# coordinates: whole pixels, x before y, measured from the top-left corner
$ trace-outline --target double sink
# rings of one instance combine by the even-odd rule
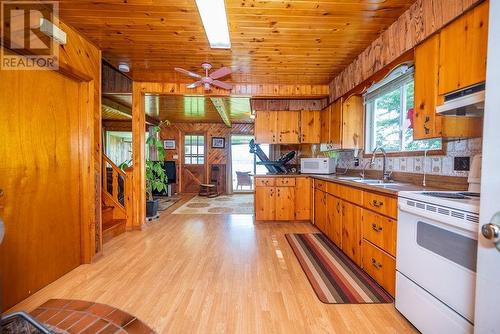
[[[337,178],[338,180],[342,180],[356,182],[369,185],[373,185],[386,187],[390,188],[391,187],[398,187],[404,185],[403,183],[400,183],[392,181],[385,181],[378,179],[370,179],[358,177],[346,176],[338,176]]]

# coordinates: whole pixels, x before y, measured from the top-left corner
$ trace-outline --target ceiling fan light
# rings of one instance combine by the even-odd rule
[[[231,46],[227,17],[224,0],[196,0],[196,2],[209,43],[211,48],[229,49]]]

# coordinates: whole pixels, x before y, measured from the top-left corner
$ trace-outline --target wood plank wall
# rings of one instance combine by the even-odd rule
[[[358,85],[369,78],[406,52],[410,50],[460,15],[483,0],[418,0],[402,15],[350,64],[329,83],[330,101],[333,101],[349,92]]]
[[[81,196],[90,201],[84,201],[82,209],[86,214],[86,235],[82,236],[83,247],[82,262],[88,263],[102,250],[101,231],[101,136],[101,50],[69,26],[60,20],[60,28],[66,32],[68,42],[64,47],[60,47],[59,54],[61,73],[80,79],[84,78],[92,92],[88,92],[93,99],[93,119],[86,123],[86,128],[80,130],[89,141],[83,148],[82,157],[89,158],[82,160],[85,165],[83,169],[89,172],[82,176],[84,185]]]
[[[225,125],[221,123],[175,123],[164,127],[160,133],[161,140],[172,139],[176,140],[176,150],[166,150],[166,160],[175,160],[177,172],[177,190],[182,189],[182,177],[181,172],[183,164],[183,151],[182,147],[184,134],[189,133],[204,133],[207,141],[207,150],[205,172],[207,181],[210,175],[210,166],[214,164],[225,165],[227,170],[227,165],[231,162],[229,161],[230,153],[230,140],[231,134],[239,134],[254,135],[254,124],[233,124],[232,128],[229,128]],[[215,149],[211,148],[211,137],[225,137],[225,149]],[[177,155],[178,159],[174,159],[174,155]]]
[[[325,99],[251,99],[251,106],[252,110],[261,111],[287,111],[316,110],[321,110],[325,108],[328,104],[328,99],[324,98]]]

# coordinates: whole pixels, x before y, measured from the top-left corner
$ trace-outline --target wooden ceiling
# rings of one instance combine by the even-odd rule
[[[226,0],[226,5],[232,46],[231,50],[210,49],[194,0],[114,0],[106,1],[84,0],[60,0],[61,18],[81,32],[102,49],[104,58],[116,66],[121,61],[130,63],[134,80],[152,81],[189,82],[189,78],[174,72],[173,67],[181,67],[194,71],[201,72],[200,64],[208,61],[216,67],[229,66],[234,70],[228,81],[239,83],[326,84],[346,66],[416,0]]]
[[[145,110],[147,117],[159,121],[168,120],[174,123],[196,122],[197,123],[221,123],[222,120],[214,105],[209,97],[197,96],[185,96],[145,95]],[[240,97],[221,97],[228,113],[229,119],[232,123],[251,123],[254,121],[250,117],[251,111],[250,98]],[[116,103],[127,108],[131,106],[131,94],[117,94],[115,95],[108,95],[103,103],[103,119],[110,120],[122,120],[126,117],[124,113],[120,113],[108,106]],[[111,103],[106,102],[111,100]]]

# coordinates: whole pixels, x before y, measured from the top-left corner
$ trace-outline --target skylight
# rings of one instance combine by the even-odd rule
[[[204,27],[208,39],[210,44],[211,48],[216,48],[227,49],[231,47],[227,18],[224,0],[196,0],[196,2]]]

